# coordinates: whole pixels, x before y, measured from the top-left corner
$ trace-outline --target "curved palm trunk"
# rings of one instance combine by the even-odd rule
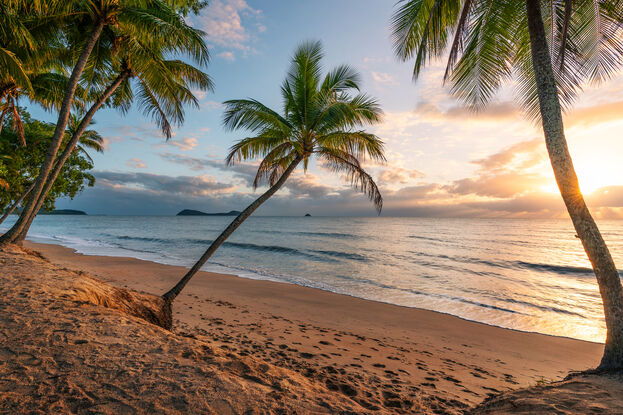
[[[172,289],[165,293],[162,297],[169,306],[190,280],[225,241],[250,215],[280,189],[303,158],[297,157],[288,167],[277,182],[236,217],[224,231],[214,240],[210,246],[201,257],[176,285]]]
[[[32,190],[34,186],[34,181],[19,198],[11,205],[0,219],[0,223],[1,225],[11,213],[19,206]]]
[[[132,74],[128,69],[121,72],[92,106],[83,118],[75,133],[65,147],[63,153],[57,159],[54,167],[47,179],[40,195],[35,203],[33,211],[24,223],[22,229],[14,238],[14,242],[19,243],[24,240],[34,219],[39,211],[62,168],[76,146],[85,130],[87,129],[95,114],[101,106],[115,91],[121,84],[126,79]]]
[[[0,246],[8,243],[17,242],[17,238],[21,233],[31,214],[36,213],[35,207],[37,204],[62,142],[78,82],[90,55],[105,25],[104,20],[99,20],[93,30],[90,34],[68,81],[52,140],[47,150],[44,160],[32,191],[32,196],[26,205],[20,217],[10,230],[0,237]]]
[[[581,241],[594,270],[603,302],[607,333],[604,353],[598,370],[623,370],[623,289],[619,275],[613,260],[596,224],[589,211],[580,190],[578,181],[568,149],[564,133],[562,115],[542,18],[539,0],[526,0],[532,55],[533,67],[538,88],[538,95],[546,144],[558,186],[576,231]]]

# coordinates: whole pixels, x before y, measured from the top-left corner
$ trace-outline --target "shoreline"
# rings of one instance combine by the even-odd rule
[[[389,394],[417,393],[422,396],[473,405],[492,394],[536,384],[544,379],[559,381],[571,371],[588,369],[598,364],[603,348],[602,344],[562,337],[518,331],[470,321],[448,314],[367,300],[287,283],[259,280],[200,271],[174,303],[174,331],[212,344],[221,349],[298,372],[304,376],[328,383],[331,376],[341,376],[349,380],[355,390],[377,390]],[[39,252],[54,264],[74,270],[81,270],[111,285],[157,295],[164,292],[184,273],[185,268],[124,257],[100,257],[77,254],[71,249],[58,245],[27,242],[26,246]]]
[[[544,333],[536,331],[519,329],[500,326],[490,323],[474,320],[456,315],[449,312],[439,311],[421,307],[396,304],[379,300],[360,297],[351,294],[338,292],[313,286],[313,284],[306,285],[284,280],[268,275],[263,278],[256,278],[249,276],[245,276],[243,272],[239,275],[227,272],[203,271],[199,272],[209,275],[227,276],[244,280],[258,281],[262,281],[299,287],[350,298],[395,307],[429,312],[456,318],[469,323],[480,324],[489,327],[521,333],[534,334],[556,338],[578,341],[603,346],[604,342],[593,341],[566,336]],[[27,239],[25,246],[35,250],[39,247],[48,245],[62,248],[68,250],[68,254],[85,257],[106,258],[120,259],[123,258],[147,263],[187,270],[191,267],[180,265],[170,264],[152,259],[146,259],[129,256],[107,255],[109,254],[98,255],[79,252],[79,250],[62,244],[60,241],[56,242],[35,242]],[[217,266],[233,271],[237,269],[219,265]],[[241,271],[247,271],[247,275],[256,275],[255,273],[245,270]],[[158,295],[158,292],[153,292],[152,295]]]

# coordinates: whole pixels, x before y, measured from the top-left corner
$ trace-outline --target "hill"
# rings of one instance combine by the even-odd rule
[[[56,210],[43,214],[54,215],[87,215],[87,213],[83,211],[78,210],[66,209],[58,209],[60,210]]]

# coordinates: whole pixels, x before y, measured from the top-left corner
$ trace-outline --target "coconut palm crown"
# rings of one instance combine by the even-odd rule
[[[347,65],[338,66],[323,76],[321,62],[323,55],[321,42],[306,42],[299,46],[293,56],[291,66],[281,88],[283,107],[281,114],[256,100],[250,99],[225,101],[224,125],[228,130],[247,129],[254,134],[237,142],[231,149],[226,159],[229,165],[245,160],[262,158],[253,183],[254,188],[267,181],[270,188],[238,215],[224,231],[216,238],[198,261],[174,287],[163,295],[170,316],[171,303],[192,277],[205,263],[225,240],[262,204],[281,188],[290,175],[302,163],[306,172],[310,159],[314,156],[332,171],[344,174],[351,184],[367,195],[380,213],[383,201],[381,194],[371,175],[364,170],[360,162],[367,158],[377,162],[385,162],[383,141],[373,134],[367,132],[362,128],[381,121],[382,112],[376,100],[359,91],[360,78],[358,73]]]
[[[376,100],[359,91],[360,75],[350,67],[343,65],[332,70],[322,79],[321,60],[323,56],[321,42],[309,42],[301,45],[293,56],[292,65],[282,86],[283,109],[281,114],[252,99],[225,101],[224,126],[230,130],[247,129],[257,134],[241,140],[232,146],[226,160],[230,165],[243,160],[262,158],[253,184],[256,188],[263,180],[272,186],[290,164],[296,160],[302,161],[306,171],[311,157],[315,156],[333,171],[344,173],[353,185],[369,196],[380,214],[382,207],[382,198],[378,188],[370,175],[361,166],[360,160],[368,157],[377,162],[385,162],[383,143],[376,135],[364,131],[361,127],[379,122],[383,114]]]
[[[516,80],[516,92],[525,111],[530,118],[540,118],[536,79],[533,70],[526,0],[400,0],[392,19],[392,35],[396,56],[404,61],[414,60],[413,76],[416,80],[430,59],[448,56],[444,79],[449,83],[454,94],[475,110],[482,109],[495,95],[503,84],[512,78]],[[585,81],[601,82],[616,74],[623,63],[623,3],[619,0],[540,0],[541,12],[562,109],[569,109]]]

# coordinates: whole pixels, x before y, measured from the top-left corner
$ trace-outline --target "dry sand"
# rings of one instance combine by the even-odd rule
[[[80,270],[114,286],[154,294],[164,293],[184,272],[183,268],[127,258],[84,256],[58,245],[26,244],[40,252],[52,263],[15,251],[1,253],[0,307],[2,315],[0,357],[0,408],[57,405],[61,410],[92,413],[135,413],[280,413],[462,413],[491,395],[552,380],[560,380],[570,371],[596,367],[603,348],[601,344],[497,328],[434,312],[379,303],[288,284],[244,279],[229,275],[199,273],[174,304],[174,334],[114,310],[107,310],[86,303],[85,286],[96,292],[111,288],[71,269]]]

